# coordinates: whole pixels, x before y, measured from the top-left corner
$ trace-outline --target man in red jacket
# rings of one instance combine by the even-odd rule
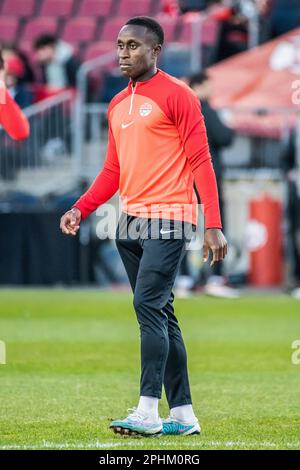
[[[221,229],[217,186],[208,145],[205,127],[199,101],[189,87],[157,68],[157,60],[165,37],[161,26],[150,17],[135,17],[128,21],[118,35],[118,54],[121,72],[129,79],[128,87],[114,97],[108,108],[109,136],[106,159],[102,170],[88,190],[61,219],[61,229],[65,234],[76,235],[81,221],[109,199],[119,190],[122,203],[122,212],[116,235],[116,243],[134,293],[134,303],[141,334],[141,375],[139,404],[125,419],[113,421],[110,426],[115,432],[123,434],[164,434],[183,435],[200,433],[200,426],[193,410],[188,377],[186,352],[178,322],[174,314],[172,289],[179,265],[197,221],[197,200],[193,186],[195,182],[204,208],[205,224],[204,257],[206,261],[210,249],[213,254],[212,264],[222,260],[227,252],[227,243]],[[162,422],[157,411],[163,384],[171,412],[170,417]]]
[[[23,140],[28,138],[30,130],[29,123],[27,119],[19,107],[12,98],[8,92],[6,88],[5,81],[5,75],[4,62],[0,51],[0,124],[6,131],[12,139],[17,140]]]

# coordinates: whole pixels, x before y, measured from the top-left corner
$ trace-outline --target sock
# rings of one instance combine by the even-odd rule
[[[187,405],[184,405],[172,408],[171,411],[171,417],[172,417],[181,421],[185,421],[189,423],[193,423],[197,421],[197,419],[194,413],[193,408],[191,404]]]
[[[139,404],[138,405],[137,409],[148,415],[154,419],[156,421],[159,419],[158,408],[159,399],[155,397],[140,396]]]

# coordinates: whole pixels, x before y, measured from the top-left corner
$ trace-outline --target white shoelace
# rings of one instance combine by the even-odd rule
[[[127,411],[129,412],[128,418],[139,421],[144,421],[147,416],[141,412],[135,407],[131,408],[130,407]]]

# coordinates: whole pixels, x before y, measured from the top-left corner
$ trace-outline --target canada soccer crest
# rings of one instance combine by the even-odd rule
[[[149,103],[145,103],[140,106],[140,111],[139,111],[141,116],[144,117],[148,116],[152,111],[152,105]]]

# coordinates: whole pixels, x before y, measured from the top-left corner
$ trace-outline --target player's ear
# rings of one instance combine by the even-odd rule
[[[161,51],[162,47],[160,44],[156,44],[153,48],[153,55],[154,57],[158,57]]]

